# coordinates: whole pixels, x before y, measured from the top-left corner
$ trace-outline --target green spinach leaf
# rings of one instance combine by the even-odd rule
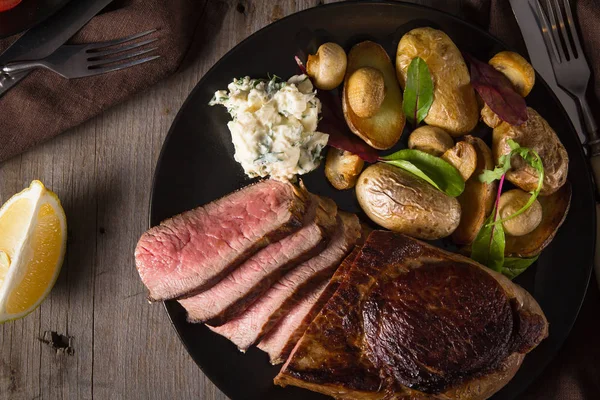
[[[421,57],[416,57],[412,59],[407,71],[407,77],[403,100],[403,110],[409,122],[415,126],[419,124],[426,117],[433,102],[433,91],[434,87],[432,78],[428,67],[425,61]]]
[[[425,180],[432,185],[446,194],[452,197],[457,197],[464,191],[465,183],[458,170],[443,159],[418,150],[404,149],[385,157],[380,158],[383,161],[404,169]]]
[[[471,258],[476,261],[496,271],[501,272],[504,264],[505,238],[504,230],[502,224],[498,225],[492,224],[497,214],[495,207],[494,209],[480,230],[476,238],[472,244],[472,249]]]
[[[531,258],[510,258],[512,257],[505,258],[504,263],[500,271],[503,275],[507,276],[511,281],[513,279],[522,273],[538,259],[539,255]]]

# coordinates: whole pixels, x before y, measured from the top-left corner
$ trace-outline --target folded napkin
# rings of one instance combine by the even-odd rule
[[[0,162],[25,150],[87,120],[132,95],[147,88],[176,71],[188,51],[201,13],[204,2],[185,0],[123,0],[115,2],[103,13],[93,18],[69,43],[87,43],[111,40],[154,29],[159,29],[150,36],[160,39],[155,43],[161,58],[124,70],[78,80],[66,80],[49,71],[37,70],[0,98]],[[17,37],[0,40],[0,52],[7,48]]]

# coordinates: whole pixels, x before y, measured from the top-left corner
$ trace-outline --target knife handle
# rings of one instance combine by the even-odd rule
[[[2,68],[3,73],[11,75],[24,71],[42,67],[47,69],[47,65],[41,60],[39,61],[21,61],[9,63]]]
[[[30,69],[25,71],[21,72],[10,76],[5,74],[0,73],[0,97],[24,78],[32,71]]]

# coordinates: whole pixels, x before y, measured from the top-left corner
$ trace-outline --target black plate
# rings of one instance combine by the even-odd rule
[[[233,147],[226,124],[229,118],[223,107],[209,107],[208,102],[216,90],[225,89],[232,78],[241,76],[264,77],[268,72],[287,77],[297,72],[293,57],[299,50],[314,52],[323,41],[335,41],[347,49],[361,40],[372,39],[382,44],[392,57],[401,36],[410,29],[420,26],[431,26],[444,30],[456,43],[461,50],[486,60],[506,46],[479,28],[444,13],[420,6],[400,3],[371,2],[367,3],[341,3],[311,9],[283,19],[259,31],[238,45],[220,60],[200,81],[181,109],[164,144],[156,171],[151,203],[150,222],[155,225],[165,218],[206,203],[248,184],[241,168],[233,159]],[[527,387],[555,355],[572,328],[585,293],[591,272],[595,231],[593,191],[586,161],[576,134],[567,116],[550,90],[538,75],[538,82],[526,101],[543,115],[557,132],[571,158],[569,176],[573,188],[572,207],[564,224],[551,245],[543,252],[537,264],[517,280],[537,299],[550,321],[550,337],[529,355],[515,378],[494,399],[512,399]],[[270,366],[266,355],[254,347],[244,355],[225,339],[211,332],[203,325],[186,323],[184,310],[174,301],[167,301],[165,306],[175,328],[192,357],[214,383],[232,399],[316,399],[322,396],[296,388],[283,389],[273,385],[272,380],[279,368]],[[343,210],[359,211],[352,191],[344,192],[336,191],[326,182],[322,167],[303,178],[312,192],[332,197]]]
[[[19,33],[28,29],[41,22],[56,12],[71,0],[24,0],[18,5],[12,9],[4,12],[0,12],[0,38],[7,37]]]

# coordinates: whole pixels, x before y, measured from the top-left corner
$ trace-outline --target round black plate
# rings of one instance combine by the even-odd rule
[[[0,12],[0,38],[7,37],[26,30],[41,22],[53,14],[69,2],[71,0],[24,0],[18,5],[12,9],[4,12]]]
[[[269,73],[287,78],[298,71],[293,56],[300,51],[314,52],[321,42],[335,41],[348,50],[353,44],[366,39],[378,41],[393,57],[400,37],[410,29],[420,26],[431,26],[444,30],[456,43],[461,50],[486,60],[506,46],[482,30],[452,16],[424,7],[400,3],[371,2],[367,3],[341,3],[314,8],[283,19],[259,31],[238,45],[220,60],[200,81],[181,109],[164,144],[157,168],[151,202],[150,223],[154,226],[164,219],[232,192],[248,183],[241,168],[233,159],[233,147],[226,124],[230,117],[222,107],[209,107],[208,103],[216,90],[226,88],[232,78],[241,76],[262,77]],[[538,75],[538,82],[527,100],[555,129],[570,155],[569,179],[573,187],[572,207],[564,224],[551,245],[543,253],[536,265],[517,280],[537,299],[550,321],[550,336],[528,356],[516,377],[494,399],[511,399],[527,387],[555,355],[572,327],[585,294],[591,271],[595,233],[594,203],[590,177],[580,144],[569,120],[556,98]],[[272,385],[272,379],[280,368],[270,366],[266,354],[253,347],[244,355],[225,339],[209,331],[204,325],[186,323],[184,310],[174,301],[167,301],[165,306],[175,328],[192,357],[214,383],[232,399],[316,399],[322,396],[296,388],[283,389]],[[338,192],[326,182],[322,167],[302,178],[312,192],[332,197],[342,209],[355,212],[359,211],[352,191]]]

